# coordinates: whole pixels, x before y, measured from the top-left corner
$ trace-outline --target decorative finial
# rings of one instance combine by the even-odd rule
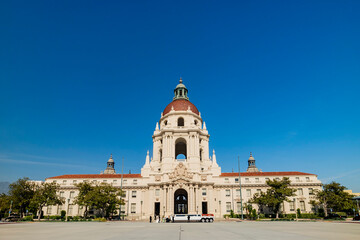
[[[182,83],[183,81],[182,82],[182,78],[181,76],[179,82]]]
[[[111,160],[112,158],[112,152],[110,158]]]
[[[252,156],[252,152],[250,152],[250,158]]]

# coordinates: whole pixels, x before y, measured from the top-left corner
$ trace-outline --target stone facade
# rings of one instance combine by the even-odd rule
[[[122,188],[125,193],[125,206],[122,206],[122,212],[132,219],[147,219],[153,215],[168,216],[178,213],[212,213],[218,218],[232,210],[236,213],[240,213],[240,202],[239,173],[222,173],[221,168],[217,163],[215,150],[210,157],[209,144],[209,133],[199,111],[188,99],[186,88],[181,79],[179,85],[175,88],[173,100],[164,110],[152,136],[153,142],[152,159],[148,151],[140,174],[124,174],[122,179],[120,174],[115,174],[114,163],[112,155],[107,163],[107,168],[102,174],[65,175],[47,178],[46,182],[58,182],[61,186],[60,195],[67,200],[65,205],[44,207],[44,215],[59,215],[61,210],[67,210],[70,215],[82,215],[84,210],[79,206],[72,204],[78,191],[74,184],[86,181],[93,183],[108,183]],[[291,187],[297,189],[297,195],[294,202],[283,204],[282,211],[286,213],[294,213],[297,207],[303,212],[312,212],[309,202],[314,196],[313,191],[321,189],[321,183],[315,174],[299,172],[265,172],[259,171],[255,164],[255,160],[251,153],[248,163],[247,172],[241,172],[242,202],[246,203],[254,194],[267,189],[266,179],[279,179],[283,177],[289,177],[292,183]]]

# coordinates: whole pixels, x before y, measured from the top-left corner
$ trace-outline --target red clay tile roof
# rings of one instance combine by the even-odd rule
[[[121,174],[70,174],[68,175],[63,175],[52,177],[46,178],[49,179],[55,179],[74,178],[121,178]],[[141,178],[141,174],[123,174],[123,177],[126,178]]]
[[[198,115],[199,115],[199,112],[195,105],[190,102],[190,101],[183,99],[173,100],[170,104],[169,103],[166,107],[163,112],[163,115],[165,115],[171,111],[172,107],[173,107],[175,111],[187,111],[189,106],[190,106],[190,110],[194,113]]]
[[[290,176],[297,175],[316,175],[314,174],[299,172],[294,171],[292,172],[241,172],[240,176],[287,176],[292,175]],[[234,177],[239,176],[239,173],[237,172],[232,172],[228,173],[223,173],[219,176],[222,177]]]

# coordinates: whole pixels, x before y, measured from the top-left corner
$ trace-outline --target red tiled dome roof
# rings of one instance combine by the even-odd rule
[[[165,115],[171,111],[172,107],[173,107],[175,111],[187,111],[189,106],[190,108],[190,110],[194,113],[198,115],[199,115],[199,112],[195,105],[190,102],[190,101],[183,99],[178,99],[171,102],[171,103],[167,105],[163,112],[163,115]]]

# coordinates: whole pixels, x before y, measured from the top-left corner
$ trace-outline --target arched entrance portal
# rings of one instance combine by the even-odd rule
[[[178,189],[174,194],[174,214],[187,214],[188,212],[188,195],[185,189]]]

